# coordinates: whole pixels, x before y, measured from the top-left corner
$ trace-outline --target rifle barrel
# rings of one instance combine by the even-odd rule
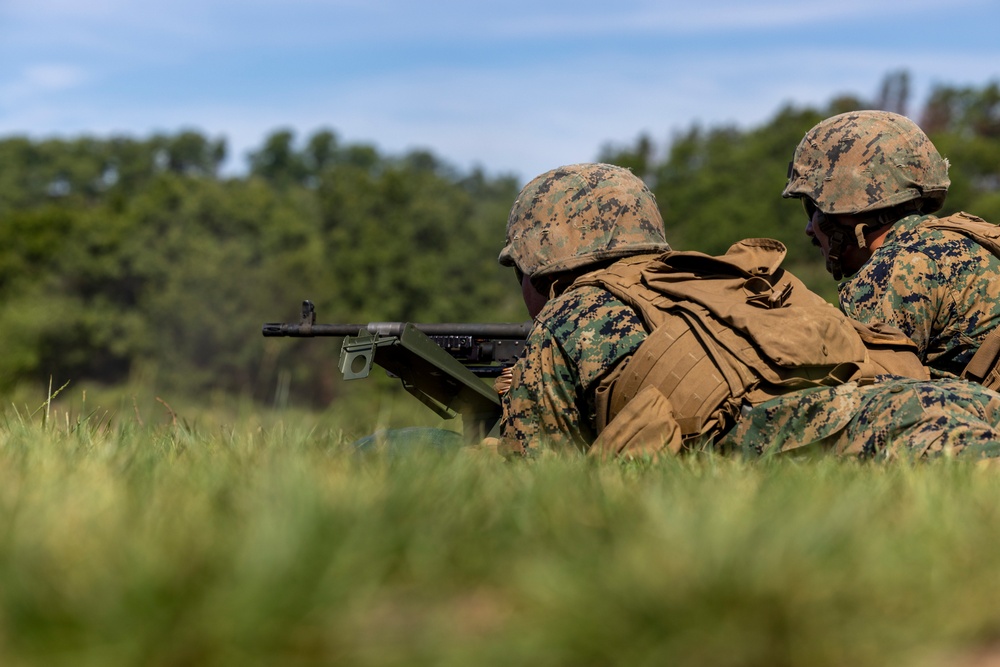
[[[367,329],[367,325],[361,324],[325,324],[291,323],[264,323],[262,331],[264,337],[315,337],[319,336],[330,337],[339,337],[354,336]]]
[[[407,322],[373,322],[368,324],[319,324],[297,323],[265,323],[262,332],[265,337],[344,337],[357,335],[363,331],[384,336],[400,336]],[[521,323],[413,323],[414,328],[429,336],[470,336],[480,338],[499,338],[522,339],[526,338],[531,327],[531,321]]]

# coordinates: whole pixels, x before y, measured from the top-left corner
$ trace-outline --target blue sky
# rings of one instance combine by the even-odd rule
[[[872,98],[886,73],[905,68],[911,74],[914,110],[934,84],[982,86],[1000,78],[1000,2],[993,0],[826,1],[798,0],[573,1],[517,0],[129,0],[0,0],[0,136],[63,137],[121,134],[138,136],[192,129],[227,139],[231,156],[226,170],[243,170],[246,154],[274,130],[290,128],[302,142],[317,129],[333,129],[344,142],[371,142],[388,155],[427,148],[462,171],[478,165],[491,174],[512,173],[524,180],[557,165],[594,159],[605,143],[627,144],[644,131],[662,145],[675,132],[699,123],[709,126],[732,122],[744,128],[766,121],[785,103],[823,105],[840,92]]]

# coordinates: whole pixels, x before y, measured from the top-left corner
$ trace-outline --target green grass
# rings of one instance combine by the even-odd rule
[[[175,414],[144,415],[141,411],[65,413],[9,408],[0,412],[0,665],[542,665],[951,665],[962,652],[993,644],[1000,627],[1000,472],[946,461],[916,466],[881,466],[826,459],[745,462],[706,457],[657,463],[600,464],[580,458],[505,465],[482,451],[357,456],[339,428],[280,416],[200,427]]]

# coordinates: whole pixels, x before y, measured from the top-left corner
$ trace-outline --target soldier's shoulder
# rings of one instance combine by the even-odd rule
[[[911,215],[895,223],[887,239],[887,245],[898,247],[915,251],[950,240],[953,236],[944,230],[935,227],[934,223],[939,219],[931,215]]]
[[[936,219],[932,216],[913,216],[898,222],[885,241],[874,253],[870,262],[883,265],[890,263],[908,267],[921,264],[921,260],[930,260],[936,263],[945,262],[955,259],[965,260],[978,255],[988,256],[993,254],[969,236],[958,231],[933,226]]]
[[[629,353],[645,339],[647,334],[642,319],[633,309],[605,290],[598,287],[587,286],[576,288],[551,300],[539,315],[536,327],[544,331],[540,335],[558,343],[566,355],[583,363],[584,358],[603,364]]]
[[[539,314],[538,321],[540,326],[552,330],[561,328],[568,323],[577,325],[614,317],[629,307],[608,291],[596,286],[581,286],[572,289],[551,299]]]

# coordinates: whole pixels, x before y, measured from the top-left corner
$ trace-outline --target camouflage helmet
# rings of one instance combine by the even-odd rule
[[[883,111],[854,111],[834,116],[819,123],[807,133],[796,149],[789,167],[789,180],[782,194],[786,198],[810,198],[826,215],[858,214],[896,206],[910,201],[921,200],[923,212],[930,213],[942,207],[949,185],[948,164],[925,134],[914,122],[902,115]]]
[[[607,164],[586,163],[564,166],[544,173],[531,181],[522,189],[509,214],[505,244],[498,261],[505,266],[515,266],[527,276],[537,277],[571,270],[604,260],[639,254],[669,251],[670,247],[665,239],[664,224],[654,197],[643,181],[624,168]]]

